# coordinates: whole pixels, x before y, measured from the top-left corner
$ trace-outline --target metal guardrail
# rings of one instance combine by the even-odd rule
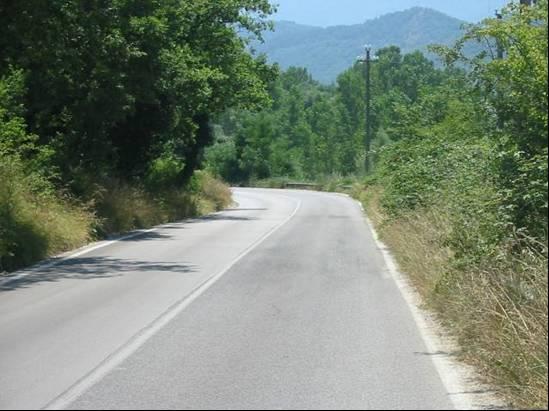
[[[284,184],[284,188],[289,189],[297,189],[314,190],[321,191],[323,187],[319,184],[310,183],[292,182],[288,182]],[[353,187],[353,185],[338,185],[337,188],[340,189],[347,190],[351,190]]]
[[[291,189],[296,189],[315,190],[319,190],[320,188],[321,187],[317,184],[305,183],[286,183],[284,188]]]

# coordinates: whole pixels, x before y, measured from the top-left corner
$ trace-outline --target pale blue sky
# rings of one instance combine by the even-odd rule
[[[354,24],[361,23],[368,19],[374,18],[386,13],[403,10],[415,6],[429,7],[466,21],[475,22],[489,16],[493,16],[495,9],[500,8],[510,0],[271,0],[271,3],[279,5],[279,12],[274,18],[278,20],[288,20],[310,25],[325,26]]]

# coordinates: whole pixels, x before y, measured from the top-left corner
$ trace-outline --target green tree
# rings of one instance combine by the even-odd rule
[[[533,236],[547,237],[547,194],[548,116],[547,97],[548,83],[548,37],[547,0],[539,0],[533,7],[511,4],[503,10],[503,19],[488,19],[470,28],[466,36],[451,49],[441,47],[435,48],[451,64],[459,62],[470,66],[470,75],[485,101],[478,105],[484,112],[486,121],[492,124],[490,136],[498,145],[499,182],[507,197],[507,210],[517,228],[526,228]],[[493,47],[470,59],[464,52],[464,46],[470,41],[477,41]],[[498,60],[495,48],[499,46],[505,57]]]
[[[102,0],[76,1],[54,1],[7,0],[0,3],[0,75],[6,75],[12,66],[24,70],[27,93],[25,97],[26,120],[31,133],[39,136],[41,145],[52,147],[66,183],[79,173],[92,174],[98,178],[119,177],[127,179],[142,178],[156,158],[172,157],[183,165],[176,182],[184,182],[198,165],[204,147],[212,142],[209,124],[212,116],[234,106],[250,108],[265,104],[269,98],[266,87],[276,71],[265,63],[265,59],[252,57],[247,50],[247,40],[238,34],[244,30],[257,38],[269,25],[266,19],[273,9],[267,0],[170,1],[118,0],[110,3]]]

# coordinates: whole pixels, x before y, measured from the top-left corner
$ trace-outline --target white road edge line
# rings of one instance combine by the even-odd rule
[[[69,407],[74,401],[118,366],[126,359],[134,353],[193,302],[210,287],[231,269],[241,260],[273,234],[285,225],[297,214],[300,209],[302,204],[301,200],[297,200],[296,207],[290,216],[274,227],[264,235],[254,242],[229,264],[225,269],[206,280],[189,294],[169,308],[155,320],[139,332],[126,343],[119,348],[102,362],[94,369],[78,381],[66,391],[46,405],[43,409],[48,410],[60,410]],[[291,198],[294,202],[296,199],[287,196],[282,197]]]
[[[400,272],[397,264],[388,247],[381,241],[378,233],[363,207],[362,203],[347,195],[350,198],[358,203],[375,242],[382,254],[387,268],[407,305],[418,328],[427,350],[434,355],[430,355],[431,359],[455,409],[460,410],[490,409],[503,406],[500,400],[488,393],[482,394],[469,394],[483,387],[479,387],[478,379],[474,369],[451,358],[447,351],[450,347],[450,341],[445,342],[440,327],[425,310],[421,308],[421,298],[405,276]]]

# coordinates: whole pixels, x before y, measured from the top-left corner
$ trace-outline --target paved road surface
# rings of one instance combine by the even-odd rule
[[[168,225],[150,233],[106,246],[0,287],[0,409],[66,407],[74,409],[443,409],[453,406],[439,378],[407,306],[386,269],[357,204],[341,195],[291,191],[236,189],[237,208],[189,222]],[[196,291],[202,283],[223,272],[216,282],[211,281]]]

